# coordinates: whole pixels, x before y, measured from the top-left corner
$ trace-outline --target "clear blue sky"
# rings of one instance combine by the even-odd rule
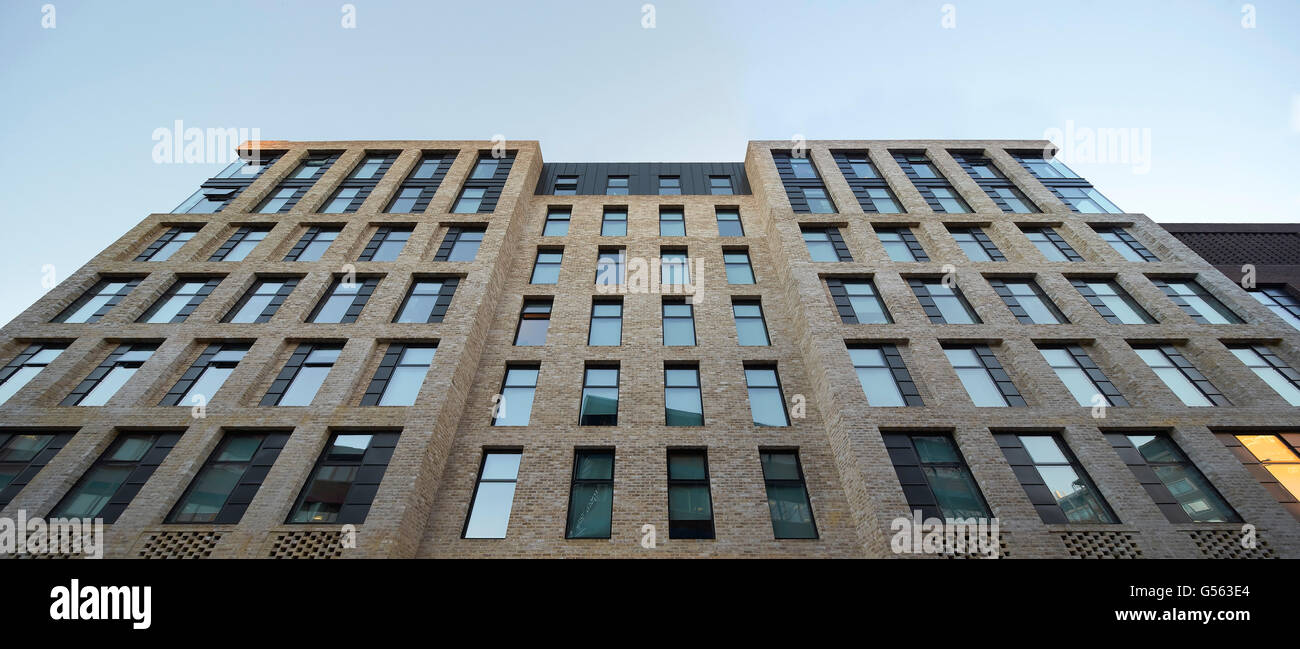
[[[644,0],[411,3],[354,0],[356,29],[341,27],[343,1],[54,2],[54,29],[43,29],[42,1],[6,0],[0,7],[0,210],[5,236],[0,237],[0,322],[6,322],[42,295],[41,268],[52,263],[62,280],[149,213],[169,211],[223,165],[154,163],[152,132],[177,120],[199,128],[259,128],[264,139],[489,139],[492,135],[539,140],[548,161],[740,161],[748,139],[911,138],[1041,138],[1050,129],[1138,129],[1151,135],[1149,173],[1133,173],[1141,162],[1072,164],[1121,207],[1163,221],[1298,221],[1300,205],[1300,1],[1254,1],[1254,29],[1244,29],[1242,2],[1023,1],[955,0],[955,28],[944,29],[944,1],[769,2],[655,1],[655,29],[642,28]]]

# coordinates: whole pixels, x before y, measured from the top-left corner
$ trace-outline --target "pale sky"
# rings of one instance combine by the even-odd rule
[[[170,211],[224,165],[155,163],[153,132],[182,120],[186,127],[259,129],[263,139],[536,139],[547,161],[740,161],[750,139],[1038,138],[1069,131],[1079,139],[1065,143],[1067,162],[1122,208],[1161,221],[1297,222],[1300,208],[1300,1],[1125,2],[860,0],[853,2],[655,1],[649,30],[643,0],[440,2],[353,1],[355,28],[344,28],[344,3],[331,1],[37,2],[9,0],[0,5],[0,176],[1,262],[9,281],[0,282],[0,323],[10,320],[42,295],[42,268],[52,264],[60,281],[150,213]],[[1105,128],[1136,134],[1135,147],[1122,160],[1091,159],[1080,138]]]

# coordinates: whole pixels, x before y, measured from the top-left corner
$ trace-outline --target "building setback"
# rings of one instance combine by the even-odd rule
[[[0,517],[103,517],[112,557],[889,557],[899,518],[998,518],[1001,557],[1299,557],[1300,336],[1285,315],[1300,312],[1256,299],[1143,214],[1125,213],[1051,156],[1047,141],[832,141],[750,141],[743,163],[544,163],[536,141],[246,142],[244,156],[171,213],[151,214],[0,331]]]

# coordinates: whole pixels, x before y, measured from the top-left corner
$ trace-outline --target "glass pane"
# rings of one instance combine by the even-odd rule
[[[913,443],[921,463],[961,463],[952,439],[945,436],[918,436],[913,438]]]
[[[588,344],[594,346],[619,346],[621,341],[621,318],[598,317],[592,318]]]
[[[506,538],[516,483],[512,482],[481,482],[475,495],[468,523],[465,532],[465,538]],[[520,456],[513,454],[516,459]]]
[[[494,425],[501,426],[523,426],[529,423],[534,394],[534,387],[518,387],[512,388],[508,387],[503,390],[501,399],[498,404],[497,413]]]
[[[1070,462],[1062,451],[1054,438],[1049,436],[1020,436],[1020,440],[1023,446],[1035,464],[1066,464]]]
[[[302,367],[282,396],[278,405],[283,406],[306,406],[310,404],[330,371],[330,367]]]
[[[489,453],[485,459],[481,479],[486,480],[516,480],[522,457],[522,453]]]
[[[413,406],[426,375],[428,368],[427,364],[418,366],[400,366],[395,368],[385,389],[377,405],[384,406]]]
[[[530,318],[521,320],[518,327],[517,334],[514,344],[517,346],[536,346],[545,345],[550,322],[549,318]]]
[[[666,424],[672,426],[703,426],[702,405],[700,390],[695,387],[669,387],[665,389],[666,413]]]
[[[989,516],[973,477],[965,467],[935,466],[925,466],[923,470],[935,497],[942,515],[946,518],[985,518]]]
[[[668,455],[668,474],[670,480],[702,480],[707,478],[705,455],[697,453],[676,453]]]
[[[706,521],[712,519],[712,514],[709,489],[706,485],[670,485],[668,490],[669,510],[669,519],[675,521]]]
[[[568,538],[608,538],[611,533],[613,489],[610,484],[575,484],[572,488],[568,519]]]
[[[103,406],[133,375],[138,369],[118,366],[113,368],[103,378],[77,405],[82,406]]]
[[[1008,405],[996,384],[984,368],[966,368],[957,370],[957,375],[975,405],[979,407],[1002,407]]]
[[[0,453],[0,461],[9,462],[28,462],[36,456],[54,438],[49,435],[14,435]]]
[[[762,318],[741,317],[736,317],[736,324],[738,335],[738,343],[742,346],[768,346],[770,343]]]
[[[1037,468],[1046,485],[1062,508],[1067,519],[1071,522],[1109,523],[1114,522],[1097,496],[1088,485],[1071,466],[1039,466]]]
[[[876,368],[858,367],[857,374],[868,401],[869,406],[878,407],[905,406],[906,402],[901,393],[890,369],[882,367]]]
[[[614,454],[606,452],[585,452],[578,455],[575,473],[576,479],[591,480],[611,480],[613,475]]]
[[[768,484],[767,489],[769,506],[775,537],[779,539],[816,538],[816,532],[806,494],[803,486],[781,486]]]
[[[748,391],[753,423],[757,426],[789,426],[782,397],[779,389],[775,388],[749,387]]]
[[[304,496],[302,504],[293,517],[293,522],[327,523],[334,522],[359,467],[353,466],[326,466],[319,467]]]
[[[134,467],[111,466],[100,466],[92,469],[83,480],[79,487],[68,495],[53,517],[66,518],[95,518],[133,471]]]
[[[1151,466],[1156,475],[1169,490],[1189,517],[1195,522],[1225,522],[1238,520],[1236,514],[1220,497],[1200,471],[1193,467],[1182,465]]]
[[[766,480],[801,480],[797,455],[793,453],[765,453],[760,456],[763,469],[763,473]]]
[[[23,366],[17,370],[2,384],[0,384],[0,404],[7,402],[15,393],[23,387],[43,369],[43,366]]]
[[[197,479],[189,495],[179,508],[174,518],[175,522],[210,522],[215,518],[244,474],[245,465],[208,465]]]
[[[246,462],[251,460],[262,443],[262,436],[240,435],[227,438],[226,444],[214,460],[220,462]]]
[[[194,399],[201,395],[203,403],[210,402],[225,381],[234,370],[234,368],[218,367],[211,366],[206,368],[200,376],[177,404],[181,406],[191,406],[200,403]]]

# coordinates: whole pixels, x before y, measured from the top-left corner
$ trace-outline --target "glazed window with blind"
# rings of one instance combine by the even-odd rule
[[[285,256],[284,261],[288,262],[295,261],[305,262],[318,261],[336,238],[341,231],[340,227],[326,226],[308,226],[303,236]]]
[[[1093,188],[1090,184],[1067,167],[1056,158],[1045,158],[1041,151],[1029,152],[1008,151],[1019,163],[1074,212],[1083,213],[1122,213],[1122,211]]]
[[[601,236],[626,236],[627,232],[627,212],[626,208],[607,208],[603,210]]]
[[[522,455],[522,450],[485,450],[481,463],[462,537],[468,539],[493,539],[506,538]]]
[[[565,539],[608,539],[611,535],[615,453],[611,450],[590,450],[578,449],[575,453],[566,527]]]
[[[318,210],[322,213],[355,213],[362,205],[398,157],[398,152],[367,152],[352,171],[340,184],[330,199]]]
[[[1260,286],[1248,291],[1249,295],[1265,306],[1276,315],[1296,329],[1300,329],[1300,302],[1282,286]]]
[[[988,279],[989,283],[1021,324],[1062,324],[1069,323],[1067,319],[1034,281],[1029,279]]]
[[[732,298],[733,314],[737,330],[737,341],[740,346],[770,346],[770,340],[767,329],[760,300],[754,299]]]
[[[1293,432],[1254,431],[1233,433],[1216,432],[1216,436],[1233,452],[1249,472],[1272,496],[1298,519],[1300,519],[1300,433]],[[0,506],[4,502],[0,496]]]
[[[596,286],[614,286],[626,284],[627,263],[626,250],[622,248],[599,248],[598,253],[595,280]]]
[[[1234,324],[1243,323],[1242,319],[1194,280],[1151,279],[1152,283],[1159,288],[1190,317],[1199,324]]]
[[[1172,345],[1157,345],[1153,346],[1133,346],[1138,355],[1173,393],[1187,406],[1232,406],[1231,402],[1202,374]]]
[[[760,459],[775,539],[817,539],[818,535],[798,450],[765,450],[760,448]]]
[[[452,213],[490,213],[494,212],[514,161],[515,151],[507,151],[501,158],[494,158],[491,151],[480,151],[475,166],[465,183],[458,198],[453,206]]]
[[[1070,282],[1107,322],[1113,324],[1151,324],[1157,321],[1146,311],[1114,280],[1100,280],[1077,278],[1071,278]]]
[[[72,437],[73,432],[52,431],[23,429],[0,429],[0,508],[7,506],[36,475],[50,462]]]
[[[622,300],[617,298],[593,299],[589,328],[588,346],[621,346],[622,318]]]
[[[838,228],[830,227],[801,227],[802,237],[808,250],[811,260],[815,262],[852,262],[853,259],[844,241]]]
[[[987,345],[943,345],[944,352],[959,379],[975,406],[980,407],[1023,407],[1027,405],[1008,373],[1002,367],[996,356]]]
[[[726,273],[728,284],[755,284],[755,279],[747,249],[723,249],[724,267]]]
[[[380,277],[356,277],[350,282],[345,282],[345,277],[337,277],[306,321],[310,323],[351,323],[356,321],[379,283]]]
[[[359,256],[358,261],[388,262],[396,260],[404,249],[413,231],[413,226],[379,226]]]
[[[272,226],[242,226],[209,257],[208,261],[217,261],[232,262],[244,260],[247,256],[271,231]]]
[[[664,369],[665,395],[665,423],[669,426],[703,426],[704,422],[700,380],[698,366],[692,365],[668,363]]]
[[[825,281],[833,303],[843,322],[847,324],[887,324],[893,322],[892,317],[870,278],[827,278]]]
[[[1229,346],[1230,351],[1291,406],[1300,406],[1300,374],[1265,345],[1234,345]]]
[[[693,316],[693,305],[680,300],[665,300],[662,304],[662,318],[663,346],[694,346],[696,343],[695,328]]]
[[[427,277],[415,276],[393,322],[398,323],[435,323],[442,322],[449,307],[459,282],[458,277]]]
[[[524,299],[513,345],[518,346],[536,346],[545,345],[551,317],[552,305],[552,298]]]
[[[1030,227],[1022,226],[1022,230],[1031,243],[1037,248],[1048,261],[1057,262],[1079,262],[1084,260],[1052,227]]]
[[[157,343],[120,344],[59,404],[63,406],[103,406],[132,378],[158,347]]]
[[[1162,433],[1106,433],[1107,439],[1157,506],[1172,524],[1241,522],[1241,518],[1211,483],[1168,436]]]
[[[61,342],[42,342],[29,345],[0,370],[0,404],[1,406],[39,374],[67,348],[68,344]]]
[[[842,175],[857,199],[862,210],[867,213],[876,213],[889,214],[900,213],[904,211],[887,183],[875,167],[866,151],[832,151],[832,155]]]
[[[1091,407],[1100,405],[1125,406],[1130,405],[1119,391],[1090,357],[1080,344],[1067,344],[1065,345],[1040,345],[1039,350],[1044,359],[1053,370],[1080,406]]]
[[[1113,249],[1128,261],[1139,262],[1156,262],[1160,261],[1158,257],[1144,246],[1123,227],[1094,225],[1093,228],[1103,240],[1107,242]]]
[[[240,323],[260,323],[269,322],[295,288],[300,278],[296,277],[256,279],[254,283],[222,320],[223,322]]]
[[[917,433],[884,433],[882,437],[908,504],[909,510],[920,511],[923,518],[955,519],[991,518],[991,512],[964,458],[951,436],[947,434]]]
[[[777,368],[773,365],[747,364],[744,369],[753,426],[758,427],[784,427],[790,425]]]
[[[565,236],[568,234],[571,217],[571,208],[567,207],[552,207],[548,209],[542,235],[545,236]]]
[[[474,261],[485,235],[485,227],[470,227],[452,226],[447,228],[447,232],[435,256],[433,261],[464,262],[470,262]]]
[[[730,208],[718,207],[715,212],[719,236],[734,237],[740,237],[745,235],[740,215],[739,209],[734,207]]]
[[[977,262],[988,261],[1005,262],[1006,258],[980,227],[949,227],[949,231],[954,240],[967,256],[969,260]]]
[[[669,539],[713,539],[715,536],[707,456],[704,450],[670,450],[667,454],[667,467]]]
[[[178,279],[164,293],[137,321],[144,323],[173,323],[184,322],[189,316],[222,281],[219,277],[205,278]]]
[[[774,149],[770,152],[786,192],[792,210],[797,213],[835,213],[835,206],[830,199],[813,163],[805,151],[797,156],[792,156],[791,151]]]
[[[132,291],[142,281],[143,277],[128,277],[126,278],[102,278],[84,294],[52,320],[57,323],[96,323]]]
[[[66,518],[103,519],[104,524],[114,524],[181,437],[179,432],[162,433],[121,433],[109,447],[48,514],[48,518]]]
[[[1095,524],[1113,524],[1119,521],[1086,472],[1065,443],[1054,434],[1046,433],[1021,434],[995,433],[994,437],[1032,504],[1044,524],[1086,523]]]
[[[160,262],[168,260],[199,232],[201,225],[185,225],[170,227],[133,260],[139,262],[147,261]]]
[[[412,169],[384,211],[388,213],[424,213],[456,157],[456,152],[423,151],[419,161]]]
[[[436,344],[419,344],[391,343],[387,348],[365,394],[360,401],[360,406],[414,406],[418,394],[435,357]]]
[[[258,491],[289,437],[289,432],[260,433],[256,432],[231,432],[225,434],[166,519],[167,523],[237,524]]]
[[[959,286],[947,286],[942,278],[908,278],[907,281],[931,323],[936,324],[979,324],[983,322],[964,296]]]
[[[251,345],[247,343],[215,343],[207,346],[158,404],[162,406],[200,406],[210,402],[247,353]]]
[[[585,369],[580,408],[580,425],[589,426],[617,426],[619,394],[619,367],[615,365],[600,365],[588,365]]]
[[[933,211],[941,213],[968,213],[972,211],[969,206],[937,168],[924,152],[914,151],[897,151],[891,152],[895,160]]]
[[[322,177],[339,157],[338,151],[328,153],[310,153],[290,175],[281,180],[279,185],[267,195],[255,211],[259,213],[287,213],[304,197],[318,179]]]
[[[892,344],[871,344],[849,343],[847,346],[850,358],[869,406],[876,407],[923,406],[923,401],[896,345]]]
[[[530,280],[530,284],[557,284],[562,264],[563,248],[539,248],[536,256],[533,270]]]
[[[980,152],[950,152],[954,159],[987,195],[1003,212],[1014,213],[1035,213],[1040,211],[1000,170],[992,161]]]
[[[341,353],[342,345],[331,343],[302,343],[297,346],[259,404],[263,406],[307,406],[311,404]]]
[[[901,262],[926,262],[931,261],[918,240],[909,227],[899,226],[901,227],[876,227],[876,233],[890,260]]]
[[[332,434],[285,523],[316,523],[357,524],[364,523],[399,438],[399,432],[370,433],[348,432]]]
[[[530,420],[532,407],[539,374],[539,365],[512,365],[507,367],[500,392],[500,399],[494,402],[494,411],[493,426],[527,426]]]

